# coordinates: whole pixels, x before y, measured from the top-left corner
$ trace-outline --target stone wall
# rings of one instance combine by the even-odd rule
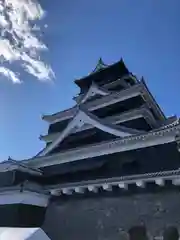
[[[121,239],[123,240],[128,239],[128,233],[131,228],[135,226],[145,226],[147,231],[148,239],[162,239],[161,237],[166,228],[172,226],[176,227],[180,233],[180,193],[177,189],[176,191],[162,192],[152,194],[148,193],[144,194],[138,194],[122,196],[110,196],[74,199],[70,197],[64,201],[60,200],[51,203],[48,208],[43,228],[52,240],[117,240]]]

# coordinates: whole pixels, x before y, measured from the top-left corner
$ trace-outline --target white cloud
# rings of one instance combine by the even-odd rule
[[[9,69],[4,67],[0,67],[0,73],[11,80],[12,80],[13,83],[21,83],[20,78],[19,80],[18,74],[15,73]]]
[[[18,75],[9,69],[3,67],[3,64],[5,61],[11,63],[15,61],[19,62],[25,71],[34,76],[40,80],[49,80],[55,76],[50,66],[41,61],[40,56],[41,51],[48,51],[47,46],[38,38],[38,34],[40,31],[40,27],[36,25],[32,26],[33,21],[39,20],[44,17],[45,13],[38,2],[34,0],[0,0],[0,29],[1,27],[0,36],[0,62],[1,68],[0,72],[9,78],[14,82],[21,82]]]
[[[0,42],[0,57],[4,59],[1,60],[6,61],[10,61],[8,62],[18,60],[20,57],[20,55],[18,51],[15,50],[17,49],[14,49],[9,40],[5,39],[1,39]]]

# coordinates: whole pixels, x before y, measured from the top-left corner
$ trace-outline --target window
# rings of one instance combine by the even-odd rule
[[[133,240],[148,240],[148,238],[146,232],[146,228],[143,226],[136,226],[138,227],[134,227],[129,230],[129,236],[130,238],[128,239]]]

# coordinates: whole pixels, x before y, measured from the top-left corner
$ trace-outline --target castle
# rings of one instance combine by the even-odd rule
[[[58,240],[116,240],[120,239],[139,240],[163,239],[168,240],[178,240],[180,227],[180,212],[179,208],[180,192],[180,157],[179,153],[180,127],[179,117],[166,117],[149,90],[143,78],[140,80],[129,71],[122,59],[111,65],[106,65],[100,58],[95,68],[87,77],[75,80],[75,84],[79,87],[80,92],[74,99],[76,103],[73,107],[51,115],[45,115],[41,118],[49,124],[48,134],[40,137],[45,143],[45,147],[33,158],[20,161],[9,159],[0,164],[0,216],[0,227],[40,228],[46,233],[47,239]]]

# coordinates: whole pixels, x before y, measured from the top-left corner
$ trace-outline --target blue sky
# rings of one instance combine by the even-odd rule
[[[130,71],[140,77],[143,75],[150,89],[158,102],[167,115],[171,115],[176,114],[180,116],[179,98],[180,72],[180,63],[179,59],[180,53],[180,0],[175,0],[169,1],[165,0],[153,1],[135,0],[87,1],[83,0],[71,1],[57,1],[42,0],[40,3],[47,12],[47,16],[42,20],[49,25],[44,31],[43,37],[44,42],[48,45],[49,52],[43,56],[51,65],[56,75],[55,83],[43,83],[37,80],[28,74],[22,73],[24,82],[21,84],[13,84],[6,79],[0,78],[0,108],[1,112],[0,125],[0,160],[5,160],[9,156],[17,160],[33,156],[45,145],[38,139],[40,134],[45,134],[47,130],[48,125],[40,119],[42,114],[53,113],[64,109],[74,104],[72,97],[78,92],[78,88],[73,84],[73,80],[86,75],[94,68],[99,57],[102,57],[105,63],[110,64],[117,61],[122,57]]]

